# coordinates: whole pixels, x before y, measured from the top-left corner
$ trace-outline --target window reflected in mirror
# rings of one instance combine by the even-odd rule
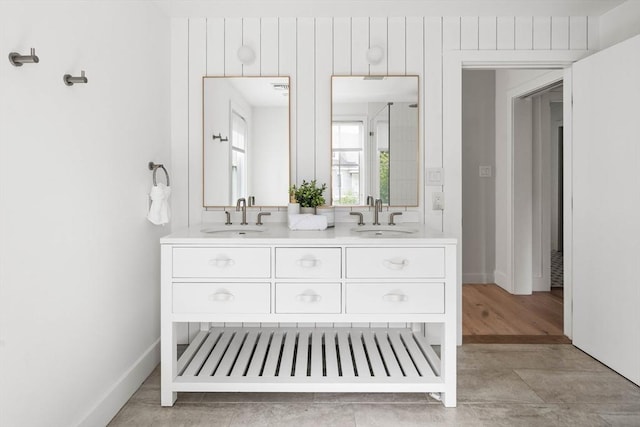
[[[333,146],[332,151],[332,175],[333,189],[332,198],[335,205],[351,205],[358,204],[361,199],[360,189],[362,186],[361,180],[363,176],[362,172],[362,168],[364,157],[364,142],[365,138],[364,131],[365,127],[363,122],[355,120],[351,121],[346,120],[342,121],[334,121],[332,125]]]
[[[418,76],[332,76],[332,204],[339,206],[365,205],[369,196],[382,200],[383,204],[394,206],[418,206],[419,147]]]
[[[204,76],[203,81],[203,207],[234,206],[239,198],[254,197],[257,206],[284,206],[288,204],[289,174],[289,150],[290,144],[289,125],[290,109],[288,77],[222,77]]]

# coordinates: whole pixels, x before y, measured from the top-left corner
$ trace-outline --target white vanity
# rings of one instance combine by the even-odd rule
[[[397,228],[381,226],[366,228],[344,223],[325,231],[290,231],[285,224],[270,223],[263,226],[227,226],[220,224],[189,229],[162,238],[161,309],[162,406],[173,406],[177,392],[439,392],[445,406],[456,406],[456,239],[429,235],[420,224],[403,224]],[[180,322],[198,322],[201,329],[181,356],[177,357],[176,325]],[[425,336],[425,323],[442,325],[438,355]]]

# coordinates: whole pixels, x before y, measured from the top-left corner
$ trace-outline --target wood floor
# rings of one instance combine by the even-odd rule
[[[552,288],[552,292],[535,292],[531,295],[512,295],[495,284],[464,284],[462,293],[463,329],[463,343],[530,343],[534,344],[551,343],[568,343],[572,342],[563,334],[563,299],[562,288]]]

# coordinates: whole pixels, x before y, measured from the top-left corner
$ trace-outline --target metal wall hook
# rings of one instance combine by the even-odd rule
[[[35,52],[35,48],[30,48],[30,55],[22,55],[16,52],[11,52],[9,55],[9,60],[11,64],[17,67],[21,66],[25,63],[38,63],[39,59]]]
[[[82,83],[87,84],[88,80],[85,75],[85,71],[83,69],[81,72],[81,76],[79,77],[73,77],[73,76],[69,74],[64,74],[63,79],[64,83],[68,86],[71,86],[77,83]]]
[[[153,185],[157,187],[156,173],[158,169],[162,169],[164,171],[166,179],[166,186],[170,188],[170,181],[168,172],[164,166],[163,164],[156,164],[153,162],[149,162],[148,165],[149,170],[153,170]]]
[[[217,134],[219,135],[212,135],[212,139],[215,141],[217,139],[221,140],[219,141],[222,142],[226,142],[228,141],[228,137],[223,138],[221,137],[221,133]]]

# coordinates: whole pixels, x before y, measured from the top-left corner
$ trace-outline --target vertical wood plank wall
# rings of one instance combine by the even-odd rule
[[[444,166],[443,113],[443,53],[452,50],[586,50],[595,47],[596,40],[590,40],[590,18],[581,16],[562,17],[526,16],[486,17],[467,16],[459,17],[300,17],[226,18],[222,17],[172,18],[172,143],[173,228],[202,223],[202,75],[232,76],[273,75],[291,76],[290,166],[292,184],[313,179],[328,183],[330,179],[330,106],[331,75],[367,75],[371,74],[418,75],[420,87],[420,150],[421,156],[419,208],[407,208],[432,229],[444,231],[443,213],[461,217],[461,212],[431,210],[432,191],[444,191],[446,204],[446,169],[444,186],[424,186],[424,168]],[[250,46],[257,55],[251,65],[243,65],[237,57],[237,49],[243,45]],[[372,46],[380,46],[384,52],[384,60],[372,66],[366,61],[366,50]]]
[[[421,167],[420,182],[424,182],[424,167],[443,167],[442,108],[442,54],[449,50],[585,50],[590,48],[589,18],[583,16],[567,17],[474,17],[430,17],[410,17],[228,18],[174,18],[172,25],[172,165],[174,180],[173,227],[180,227],[200,223],[202,216],[202,105],[201,92],[203,75],[282,75],[291,77],[291,181],[297,183],[315,178],[322,182],[330,181],[330,75],[418,74],[420,83],[420,111]],[[446,187],[421,186],[420,207],[408,209],[417,211],[426,224],[440,231],[443,227],[442,212],[430,210],[431,192],[446,191]],[[257,56],[251,65],[242,64],[235,53],[242,44],[252,47]],[[369,46],[380,46],[384,52],[384,59],[377,65],[368,65],[365,55]]]

